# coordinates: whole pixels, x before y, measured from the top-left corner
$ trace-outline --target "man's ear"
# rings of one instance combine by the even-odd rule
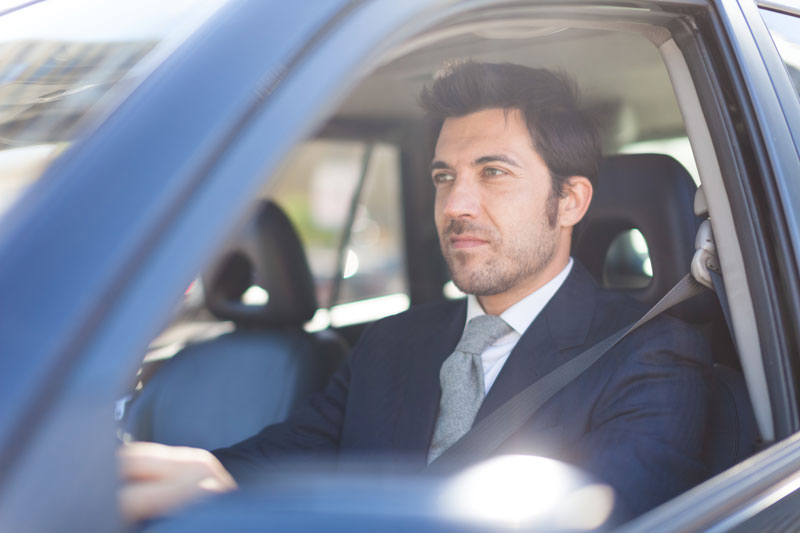
[[[561,227],[572,227],[578,223],[583,217],[589,207],[593,193],[593,188],[589,179],[582,176],[571,176],[564,181],[563,188],[564,197],[559,200],[559,215],[558,222]]]

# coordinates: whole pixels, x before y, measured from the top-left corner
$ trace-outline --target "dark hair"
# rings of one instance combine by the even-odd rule
[[[578,108],[578,92],[574,82],[564,75],[545,69],[531,68],[510,63],[498,64],[468,61],[446,64],[433,83],[423,89],[420,95],[420,102],[438,133],[445,118],[459,117],[481,110],[495,108],[520,110],[530,133],[534,148],[548,167],[553,183],[553,192],[561,196],[565,179],[575,175],[585,176],[595,183],[600,152],[599,137],[592,123]]]

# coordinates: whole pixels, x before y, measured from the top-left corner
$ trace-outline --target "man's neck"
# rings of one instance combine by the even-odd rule
[[[530,279],[518,284],[509,290],[499,294],[479,296],[476,298],[487,315],[500,315],[510,307],[524,298],[543,287],[561,273],[569,264],[570,256],[566,255],[563,259],[554,260],[544,269]]]

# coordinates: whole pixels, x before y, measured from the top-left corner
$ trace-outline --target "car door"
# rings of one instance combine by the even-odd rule
[[[0,518],[9,530],[110,529],[119,526],[115,505],[114,425],[108,411],[137,369],[148,341],[160,330],[191,278],[246,215],[247,205],[290,148],[312,132],[358,81],[390,57],[401,56],[411,37],[461,17],[479,22],[492,18],[494,8],[520,8],[519,2],[321,2],[309,8],[255,1],[230,3],[166,58],[101,124],[55,162],[3,221],[0,242],[2,388]],[[702,173],[718,175],[718,190],[709,190],[718,227],[735,226],[734,244],[717,235],[722,249],[738,250],[741,258],[722,258],[730,288],[742,291],[734,302],[733,322],[740,351],[749,354],[762,431],[769,441],[798,431],[794,362],[797,303],[797,234],[791,176],[798,176],[797,102],[786,98],[792,86],[755,6],[726,0],[713,3],[668,1],[621,7],[535,2],[522,6],[542,9],[536,15],[579,21],[596,19],[621,25],[666,19],[674,49],[663,52],[675,62],[683,61],[691,77],[675,79],[684,110],[691,108],[707,117],[706,132],[691,132]],[[631,527],[660,529],[718,525],[738,511],[786,490],[789,472],[797,471],[795,442],[792,437],[749,462],[650,513]],[[44,501],[49,512],[36,512]]]
[[[113,418],[107,416],[115,398],[120,397],[139,365],[142,350],[166,320],[199,265],[246,214],[242,206],[259,185],[258,173],[273,164],[309,126],[309,110],[299,104],[268,106],[279,116],[263,117],[266,101],[279,100],[278,89],[331,19],[352,8],[343,2],[325,1],[305,10],[282,2],[230,2],[194,32],[158,49],[148,78],[134,89],[124,84],[115,95],[122,103],[90,122],[77,142],[52,164],[3,218],[0,242],[2,393],[0,424],[1,528],[8,531],[111,530],[119,527],[115,493],[117,483]],[[40,16],[53,18],[44,3]],[[6,14],[10,21],[25,10]],[[255,118],[261,129],[251,132]]]

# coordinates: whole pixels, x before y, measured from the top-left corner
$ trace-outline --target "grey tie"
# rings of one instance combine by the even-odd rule
[[[498,339],[512,331],[511,327],[497,315],[481,315],[470,320],[467,325],[460,341],[453,352],[444,362],[440,371],[440,380],[442,391],[439,412],[431,445],[429,449],[428,463],[433,461],[470,429],[485,395],[484,386],[484,375],[481,355],[484,350]]]

